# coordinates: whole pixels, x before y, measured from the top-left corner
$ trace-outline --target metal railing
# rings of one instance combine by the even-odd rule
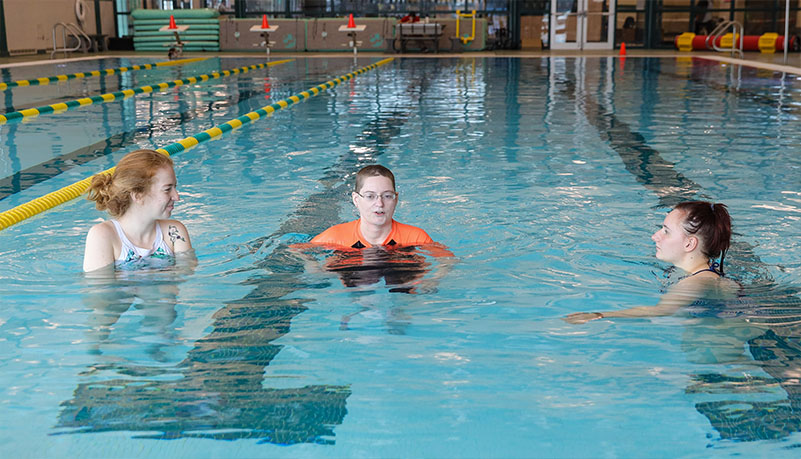
[[[730,51],[733,57],[736,53],[741,58],[744,56],[743,51],[743,44],[744,28],[738,21],[727,20],[719,23],[707,37],[705,43],[707,49],[714,49],[715,51],[724,52]],[[731,29],[732,38],[731,43],[731,48],[721,48],[717,43],[719,38],[720,38],[727,33],[728,29]]]
[[[68,52],[76,51],[83,48],[84,53],[87,53],[90,46],[92,46],[93,40],[79,27],[73,23],[58,22],[54,25],[52,30],[53,50],[51,53],[51,59],[54,58],[57,52],[64,52],[64,57],[66,57]],[[63,48],[58,48],[57,41],[57,32],[60,28],[62,32],[62,36]],[[69,47],[67,41],[68,32],[69,36],[77,39],[77,44],[73,47]]]

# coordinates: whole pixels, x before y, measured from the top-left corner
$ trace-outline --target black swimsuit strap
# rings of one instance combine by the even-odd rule
[[[691,277],[702,272],[709,271],[714,273],[718,275],[718,276],[722,276],[722,275],[717,269],[720,265],[716,262],[715,262],[711,264],[709,268],[703,269],[691,274],[690,278]]]

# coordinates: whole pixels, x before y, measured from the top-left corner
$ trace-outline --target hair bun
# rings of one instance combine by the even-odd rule
[[[99,210],[106,210],[108,202],[111,198],[112,176],[111,174],[104,173],[100,173],[93,176],[90,185],[88,199],[96,202],[96,208]]]

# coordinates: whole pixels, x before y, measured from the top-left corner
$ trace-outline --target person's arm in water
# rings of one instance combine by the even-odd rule
[[[445,245],[435,242],[431,242],[417,246],[418,251],[436,259],[436,263],[435,268],[426,271],[424,275],[409,284],[414,286],[410,293],[416,293],[420,294],[436,292],[439,284],[440,280],[446,277],[456,263],[458,263],[458,259]]]
[[[614,311],[569,314],[564,320],[570,323],[579,324],[603,318],[627,318],[669,316],[698,299],[713,291],[720,293],[732,289],[734,282],[722,278],[722,264],[730,244],[731,234],[731,221],[726,205],[703,201],[686,201],[678,204],[665,218],[661,226],[651,237],[655,244],[657,258],[670,263],[690,275],[669,289],[655,307],[637,307]],[[720,266],[709,262],[719,258]]]
[[[663,295],[655,306],[642,306],[614,311],[592,312],[584,312],[569,314],[564,320],[569,323],[576,324],[582,324],[594,320],[605,318],[637,318],[667,316],[673,315],[682,308],[691,304],[722,279],[704,276],[699,278],[693,276],[682,280],[672,287]]]

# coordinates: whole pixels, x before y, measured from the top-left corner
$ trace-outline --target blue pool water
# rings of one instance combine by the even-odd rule
[[[299,104],[174,157],[182,200],[173,215],[188,226],[199,261],[195,269],[136,273],[114,281],[85,278],[80,271],[85,233],[103,214],[79,198],[0,232],[0,426],[0,451],[24,457],[696,457],[742,455],[796,456],[801,444],[801,291],[799,156],[801,83],[796,76],[694,59],[545,58],[541,59],[399,59]],[[135,148],[159,148],[354,70],[352,58],[304,58],[278,67],[0,127],[0,212],[107,168]],[[578,327],[560,320],[568,313],[653,305],[675,276],[654,258],[650,236],[672,204],[693,197],[728,203],[735,225],[735,242],[726,267],[744,286],[748,317],[684,314],[646,320],[599,320]],[[346,287],[340,274],[325,270],[327,253],[301,256],[289,246],[354,216],[348,195],[354,171],[373,162],[395,171],[401,201],[395,218],[423,228],[456,255],[453,259],[432,257],[422,250],[406,254],[419,271],[399,287],[387,278]],[[5,92],[6,107],[19,109],[257,63],[257,59],[216,58],[192,64]],[[145,60],[105,59],[67,65],[4,70],[4,81],[149,62]]]

